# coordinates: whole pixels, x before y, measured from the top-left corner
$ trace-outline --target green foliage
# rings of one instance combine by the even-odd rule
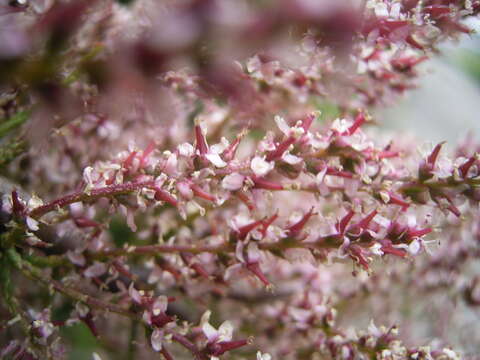
[[[129,6],[133,4],[135,0],[117,0],[118,3],[122,5]]]
[[[77,323],[73,325],[61,327],[61,334],[66,340],[72,344],[71,350],[68,355],[68,360],[79,360],[90,359],[93,353],[99,346],[97,339],[93,335],[86,325],[83,323]]]
[[[130,230],[126,223],[118,217],[113,219],[110,223],[109,231],[112,238],[114,242],[117,247],[123,247],[124,244],[132,244],[135,238],[135,234]]]
[[[337,105],[326,101],[321,101],[316,98],[313,100],[314,106],[315,106],[317,110],[321,111],[322,116],[318,116],[316,117],[317,121],[329,121],[338,117],[341,115],[341,111]]]
[[[14,311],[13,294],[13,286],[11,280],[11,265],[8,260],[5,256],[0,258],[0,286],[2,299],[8,309],[12,312]]]
[[[22,111],[17,113],[9,119],[4,121],[0,123],[0,138],[2,138],[9,133],[9,132],[18,127],[27,121],[30,115],[28,111]]]
[[[2,146],[0,146],[0,169],[7,165],[26,150],[26,143],[23,139],[19,138],[15,138]]]

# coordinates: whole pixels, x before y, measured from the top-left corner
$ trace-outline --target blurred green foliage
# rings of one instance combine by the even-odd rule
[[[480,82],[480,51],[466,50],[459,51],[458,55],[454,59],[459,66],[464,71],[478,82]]]
[[[64,339],[66,339],[72,346],[67,358],[70,360],[86,360],[92,358],[92,353],[98,349],[99,345],[98,341],[92,334],[88,328],[84,323],[77,323],[73,325],[61,327],[61,333]]]
[[[133,2],[136,0],[118,0],[116,1],[122,5],[126,5],[127,6],[133,4]]]
[[[2,121],[0,123],[0,138],[4,137],[6,135],[12,130],[18,127],[24,123],[26,122],[26,121],[29,117],[29,112],[25,111],[22,111],[17,113],[10,118]]]
[[[319,116],[315,119],[318,121],[330,121],[337,118],[341,115],[341,111],[337,105],[330,102],[324,101],[316,97],[315,96],[312,100],[312,101],[317,110],[321,111],[321,116]]]
[[[118,248],[122,247],[126,244],[131,244],[135,243],[135,235],[130,229],[126,223],[120,217],[114,217],[110,223],[109,230],[111,236],[115,244]]]

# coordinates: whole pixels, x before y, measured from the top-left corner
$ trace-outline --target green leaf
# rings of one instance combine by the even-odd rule
[[[7,256],[10,261],[10,264],[16,268],[17,269],[21,270],[23,267],[23,260],[20,254],[12,247],[7,250],[6,251]]]
[[[13,139],[4,145],[0,147],[0,168],[4,167],[12,161],[18,156],[26,151],[27,145],[25,141],[18,137]]]
[[[0,124],[0,138],[4,137],[6,135],[11,131],[26,122],[27,119],[29,118],[30,112],[26,111],[22,111],[17,113],[9,119],[1,123]]]

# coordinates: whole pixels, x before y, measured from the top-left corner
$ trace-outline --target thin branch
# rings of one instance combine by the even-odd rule
[[[35,208],[30,211],[29,216],[34,218],[38,218],[50,212],[67,206],[73,203],[80,202],[90,202],[98,199],[104,197],[116,196],[130,193],[141,188],[150,187],[154,186],[154,181],[147,181],[143,182],[130,182],[122,184],[116,184],[100,188],[93,189],[88,193],[84,191],[80,191],[60,198]]]
[[[26,277],[39,282],[70,298],[84,303],[91,307],[96,308],[108,313],[115,313],[130,318],[135,321],[142,322],[142,317],[139,315],[120,306],[100,300],[91,296],[74,289],[68,287],[46,275],[27,262],[22,260],[19,254],[12,248],[7,251],[7,254],[12,262]],[[195,358],[199,360],[209,360],[198,348],[198,347],[184,336],[173,331],[169,330],[166,332],[172,335],[172,340],[178,343],[190,351]]]

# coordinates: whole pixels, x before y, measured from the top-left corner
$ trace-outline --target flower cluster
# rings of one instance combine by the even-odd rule
[[[474,332],[462,338],[451,335],[467,321],[462,317],[480,304],[480,281],[471,268],[479,256],[480,147],[469,139],[450,154],[442,143],[417,147],[412,141],[376,129],[372,109],[389,103],[414,85],[418,65],[429,58],[439,42],[470,32],[463,20],[480,12],[479,1],[370,0],[365,2],[292,0],[275,2],[193,0],[185,1],[42,1],[30,0],[0,5],[0,71],[0,166],[2,177],[0,220],[0,278],[2,290],[0,357],[19,359],[60,359],[77,346],[67,329],[86,327],[97,341],[92,358],[150,358],[212,360],[221,359],[418,359],[453,360],[471,349],[465,342],[478,343]],[[461,302],[466,310],[461,314],[453,310],[453,302]]]

